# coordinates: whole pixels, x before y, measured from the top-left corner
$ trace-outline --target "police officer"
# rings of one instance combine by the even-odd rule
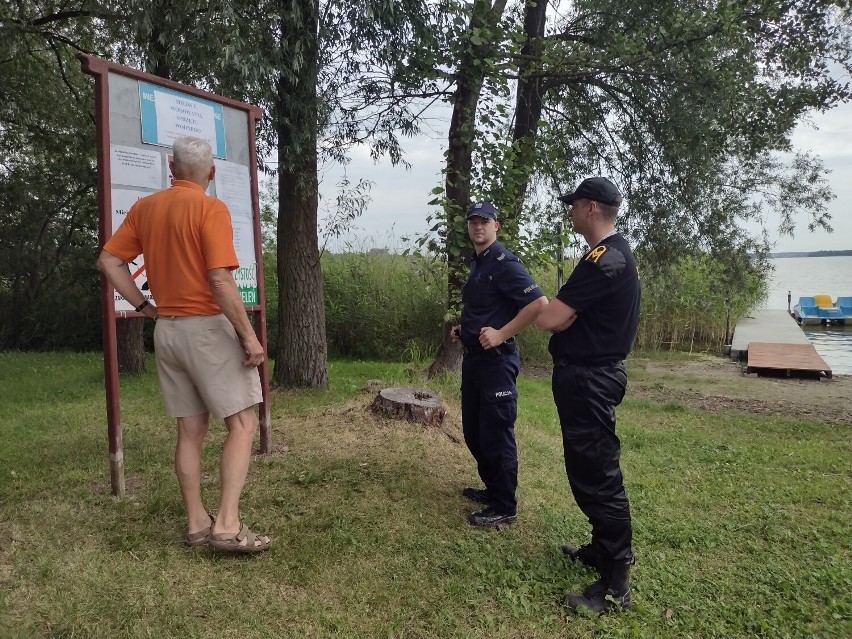
[[[623,361],[633,346],[639,321],[640,287],[636,262],[627,241],[615,231],[615,219],[623,197],[613,183],[601,176],[583,180],[575,191],[559,198],[570,206],[569,215],[575,231],[584,237],[590,249],[580,260],[566,283],[537,319],[537,327],[553,332],[549,347],[554,363],[552,390],[561,425],[566,471],[574,499],[593,527],[591,543],[580,547],[565,544],[563,551],[567,557],[596,569],[601,577],[581,593],[568,594],[565,601],[574,611],[581,606],[602,613],[608,608],[627,609],[632,607],[629,584],[630,566],[633,562],[631,516],[620,465],[620,443],[615,431],[615,409],[625,394],[627,379]]]
[[[547,298],[519,260],[495,239],[500,226],[496,209],[491,202],[477,202],[467,210],[468,233],[475,249],[468,278],[462,290],[463,307],[460,325],[453,327],[452,335],[455,340],[461,340],[464,351],[461,388],[462,420],[465,441],[476,462],[479,475],[485,485],[485,489],[465,488],[462,495],[488,506],[471,514],[468,521],[473,525],[492,527],[515,522],[517,509],[516,496],[518,463],[514,427],[517,411],[517,394],[516,381],[519,369],[519,355],[513,336],[534,322],[539,312],[547,303]]]

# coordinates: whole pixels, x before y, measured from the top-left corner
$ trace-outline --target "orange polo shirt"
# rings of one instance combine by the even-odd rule
[[[209,269],[226,268],[233,270],[239,266],[233,244],[233,232],[229,211],[222,201],[207,195],[199,185],[185,180],[175,180],[172,187],[138,200],[131,208],[126,218],[104,247],[107,252],[129,263],[143,252],[149,286],[154,297],[160,314],[166,316],[185,316],[214,315],[221,312],[210,291],[207,276]]]

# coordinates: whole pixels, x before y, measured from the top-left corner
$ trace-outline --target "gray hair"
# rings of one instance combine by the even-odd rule
[[[213,158],[212,149],[209,143],[201,138],[193,137],[184,137],[174,141],[173,146],[174,163],[177,171],[193,174],[207,172],[213,165]]]

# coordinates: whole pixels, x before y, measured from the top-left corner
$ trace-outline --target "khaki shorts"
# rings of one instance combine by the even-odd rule
[[[167,416],[186,417],[209,412],[216,418],[225,418],[263,401],[258,369],[242,366],[246,355],[232,326],[223,314],[210,316],[174,317],[160,317],[156,323],[154,334],[155,353],[161,391]]]

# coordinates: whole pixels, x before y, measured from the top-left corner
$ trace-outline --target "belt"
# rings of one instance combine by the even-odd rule
[[[554,358],[554,368],[558,368],[570,366],[593,367],[604,367],[619,364],[623,362],[623,360],[616,359],[596,360],[577,360],[565,358]]]
[[[499,345],[486,350],[478,342],[470,344],[462,344],[464,353],[469,355],[482,354],[491,354],[495,355],[508,354],[515,352],[517,348],[514,337],[513,337]]]

